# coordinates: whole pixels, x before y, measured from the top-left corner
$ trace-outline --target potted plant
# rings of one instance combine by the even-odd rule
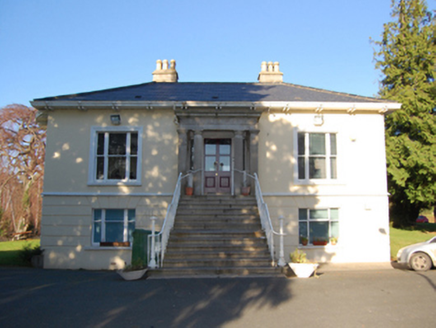
[[[143,262],[141,259],[138,259],[133,261],[130,265],[125,266],[123,270],[118,270],[117,272],[123,279],[128,281],[141,279],[145,273],[148,269],[148,268]]]
[[[330,240],[330,244],[332,245],[336,245],[338,240],[338,238],[336,237],[331,237]]]
[[[308,243],[308,238],[304,236],[300,236],[300,243],[304,246],[306,246]]]
[[[242,191],[242,195],[247,196],[250,194],[250,186],[248,185],[247,178],[247,174],[245,170],[243,173],[243,180]]]
[[[193,177],[192,173],[189,173],[187,181],[187,186],[185,188],[185,194],[189,196],[192,196],[193,194]]]
[[[306,253],[297,249],[295,249],[295,251],[291,253],[290,252],[290,256],[291,262],[289,263],[288,264],[298,278],[307,278],[311,276],[318,266],[318,264],[316,263],[312,263],[307,260]]]
[[[327,245],[328,241],[322,238],[315,238],[313,241],[313,245],[316,246],[323,246]]]

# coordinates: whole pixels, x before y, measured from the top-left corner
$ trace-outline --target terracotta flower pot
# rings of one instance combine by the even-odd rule
[[[185,190],[185,194],[188,196],[192,196],[193,194],[193,187],[186,187]]]
[[[242,187],[242,195],[247,196],[250,194],[250,186],[246,186],[248,187]]]

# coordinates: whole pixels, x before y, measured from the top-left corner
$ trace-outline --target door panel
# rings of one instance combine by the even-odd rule
[[[205,139],[205,161],[204,159],[205,167],[205,193],[230,193],[231,189],[231,139]]]

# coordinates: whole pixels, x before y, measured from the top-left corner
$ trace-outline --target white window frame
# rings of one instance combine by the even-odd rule
[[[118,242],[130,242],[130,248],[132,245],[132,240],[129,240],[129,236],[128,231],[130,221],[136,223],[136,209],[105,209],[97,208],[93,209],[92,216],[92,229],[91,242],[93,246],[100,246],[100,242],[106,242],[106,212],[112,210],[123,210],[123,240]],[[95,223],[100,221],[101,225],[101,234],[100,241],[96,242],[94,239],[95,229]],[[128,216],[129,210],[135,210],[135,215],[133,219],[129,221],[129,217]],[[101,210],[101,216],[100,220],[95,220],[95,211]],[[119,221],[110,221],[113,222],[121,222]]]
[[[318,185],[327,184],[343,184],[341,177],[341,160],[340,132],[329,130],[310,130],[295,128],[293,138],[293,151],[295,163],[294,168],[294,180],[296,184]],[[326,139],[326,178],[309,178],[309,138],[309,134],[323,134],[327,136]],[[299,179],[299,158],[300,157],[298,149],[298,133],[305,133],[305,150],[304,154],[305,162],[305,179]],[[330,150],[330,135],[336,135],[336,155],[332,156]],[[336,158],[336,178],[331,178],[331,171],[330,158]]]
[[[89,158],[88,181],[88,185],[141,185],[142,181],[142,139],[143,131],[142,127],[131,127],[121,126],[107,127],[95,126],[91,128],[91,139]],[[107,179],[107,159],[105,162],[105,179],[97,179],[96,175],[97,169],[97,158],[98,136],[99,133],[129,133],[134,132],[138,133],[138,137],[137,166],[136,179],[130,179],[130,175],[126,173],[126,178],[118,180],[112,179]],[[126,165],[126,169],[130,171],[130,165]]]
[[[339,238],[340,211],[338,207],[333,207],[329,208],[298,208],[298,224],[299,244],[301,247],[302,243],[301,244],[300,225],[305,223],[306,225],[307,236],[302,236],[308,238],[308,242],[307,246],[316,246],[312,244],[314,243],[310,243],[311,239],[310,228],[310,223],[324,222],[328,222],[328,237],[327,244],[331,244],[331,238],[334,237],[337,239]],[[310,211],[315,211],[317,210],[327,210],[328,217],[324,219],[312,219],[310,215]],[[338,226],[338,231],[337,235],[333,235],[332,230],[332,222],[337,222]],[[338,219],[332,219],[331,210],[338,210]],[[306,220],[302,220],[300,217],[300,211],[304,211],[302,210],[306,210]]]

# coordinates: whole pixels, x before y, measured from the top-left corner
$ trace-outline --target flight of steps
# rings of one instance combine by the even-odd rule
[[[149,271],[149,277],[179,277],[218,276],[255,276],[262,275],[273,276],[281,274],[281,269],[272,266],[271,259],[264,233],[261,229],[261,225],[255,198],[238,196],[183,196],[180,200],[175,220],[174,228],[171,233],[164,260],[163,268]]]

